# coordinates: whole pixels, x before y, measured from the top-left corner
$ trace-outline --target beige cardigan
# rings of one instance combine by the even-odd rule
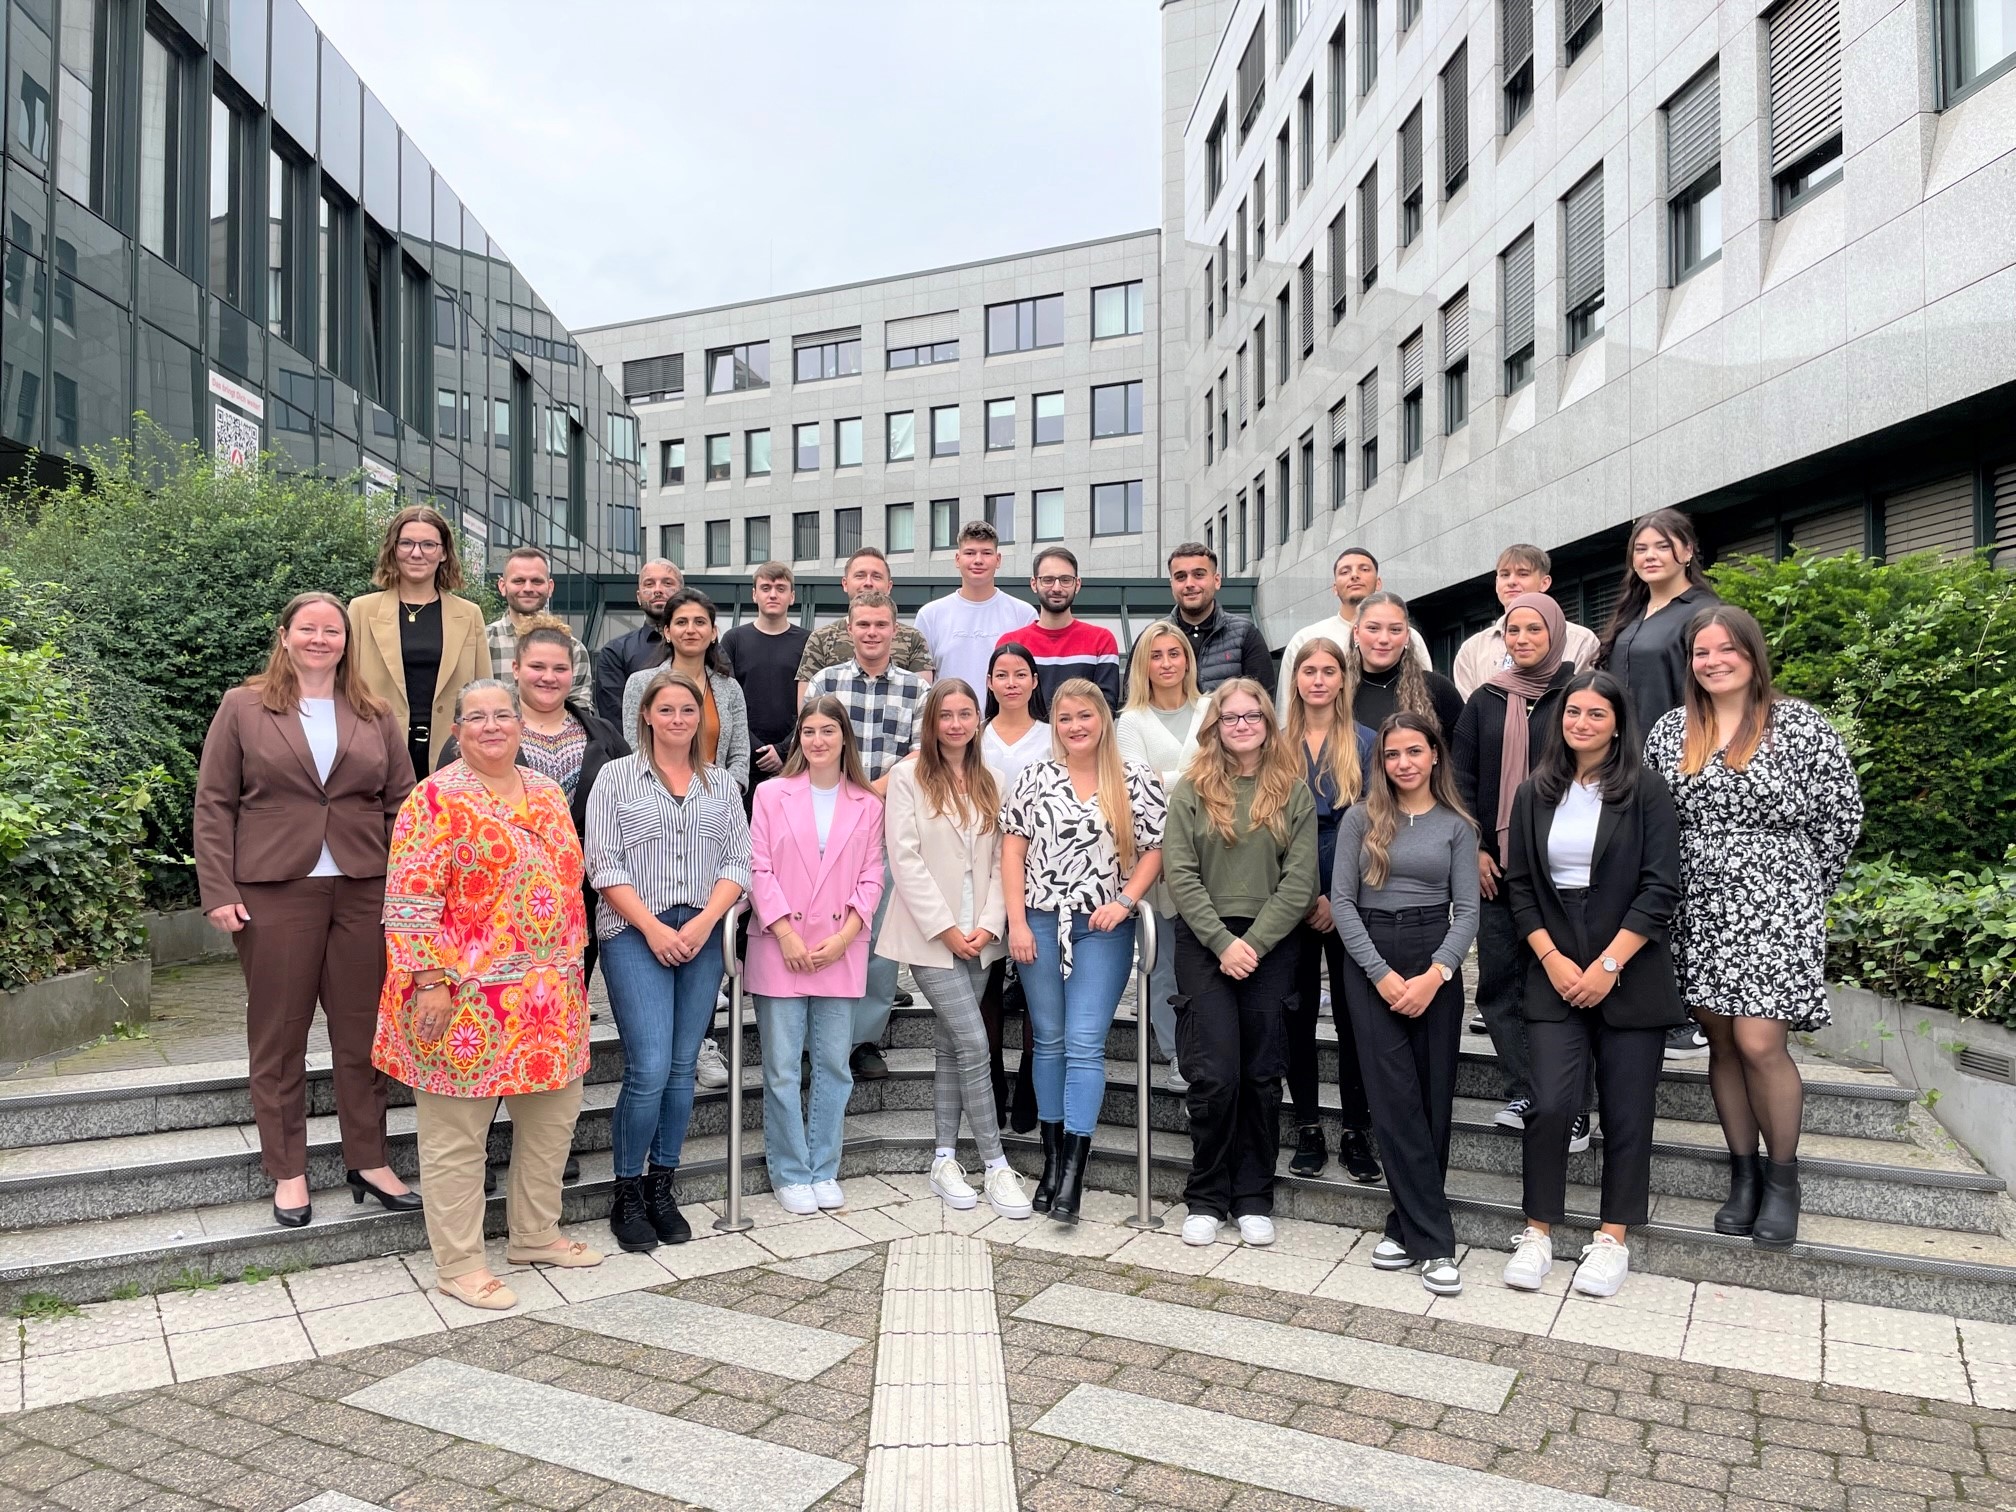
[[[442,592],[442,652],[429,709],[429,769],[438,765],[441,749],[451,735],[455,701],[462,688],[470,682],[489,675],[490,661],[482,613],[477,603],[452,593]],[[396,592],[387,590],[361,595],[348,606],[354,664],[367,689],[390,703],[403,740],[414,718],[404,679]]]
[[[986,930],[996,938],[981,954],[981,964],[990,965],[1005,954],[1006,917],[1000,865],[1001,837],[998,823],[988,832],[960,827],[952,818],[929,812],[917,779],[917,762],[905,761],[892,768],[885,797],[885,831],[888,907],[874,946],[877,956],[915,966],[952,967],[957,959],[937,935],[956,924],[963,877],[971,870],[974,889],[974,928]]]

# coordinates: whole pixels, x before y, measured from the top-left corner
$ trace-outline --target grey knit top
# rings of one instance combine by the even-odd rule
[[[1364,839],[1370,822],[1364,804],[1348,809],[1339,824],[1333,874],[1332,907],[1336,929],[1349,954],[1374,985],[1391,971],[1368,934],[1359,909],[1395,911],[1426,907],[1449,907],[1451,922],[1433,961],[1458,969],[1478,930],[1480,911],[1477,832],[1470,823],[1440,804],[1409,822],[1400,823],[1388,852],[1388,874],[1383,886],[1374,888],[1361,881]]]

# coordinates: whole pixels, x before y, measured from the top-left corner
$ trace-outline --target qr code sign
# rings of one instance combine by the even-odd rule
[[[219,468],[236,468],[256,465],[260,439],[260,423],[219,402],[214,408],[214,457]]]

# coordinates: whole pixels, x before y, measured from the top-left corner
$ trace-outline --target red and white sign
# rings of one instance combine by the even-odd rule
[[[225,400],[258,420],[264,420],[264,400],[259,395],[213,370],[209,375],[209,390],[215,396]]]

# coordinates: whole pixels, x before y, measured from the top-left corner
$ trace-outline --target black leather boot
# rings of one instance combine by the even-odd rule
[[[1092,1147],[1092,1136],[1065,1134],[1062,1140],[1061,1162],[1057,1186],[1050,1208],[1050,1216],[1057,1222],[1074,1225],[1078,1222],[1082,1196],[1082,1186]]]
[[[1712,1225],[1717,1233],[1734,1236],[1751,1235],[1758,1212],[1762,1191],[1761,1158],[1756,1155],[1732,1155],[1730,1159],[1731,1182],[1729,1199],[1715,1212]]]
[[[1755,1246],[1772,1249],[1789,1249],[1797,1239],[1800,1200],[1797,1159],[1783,1164],[1767,1160],[1763,1161],[1762,1198],[1756,1213],[1751,1233]]]
[[[674,1185],[675,1172],[671,1169],[651,1166],[643,1180],[644,1202],[648,1220],[658,1239],[665,1244],[682,1244],[692,1238],[691,1226],[681,1213],[676,1201]]]
[[[1040,1213],[1049,1212],[1057,1189],[1060,1171],[1063,1128],[1061,1122],[1039,1122],[1038,1126],[1042,1144],[1044,1159],[1043,1169],[1031,1199],[1033,1211]]]
[[[648,1252],[658,1247],[660,1240],[646,1206],[642,1177],[616,1179],[609,1226],[621,1249],[627,1252]]]

